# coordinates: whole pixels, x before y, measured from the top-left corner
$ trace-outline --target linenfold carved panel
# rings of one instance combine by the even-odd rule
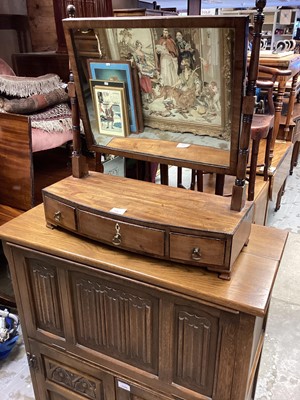
[[[81,372],[76,371],[68,367],[64,366],[60,363],[51,360],[45,359],[46,369],[47,378],[51,381],[61,386],[63,386],[69,389],[73,392],[83,395],[89,399],[98,399],[103,398],[102,396],[99,398],[99,389],[101,385],[94,378],[86,376]]]
[[[218,327],[218,318],[205,312],[199,312],[195,313],[193,310],[177,308],[176,314],[176,324],[175,329],[176,333],[175,352],[174,381],[186,387],[198,390],[205,395],[212,396],[214,372],[217,347]]]
[[[30,275],[30,282],[32,293],[34,299],[36,323],[38,328],[44,329],[59,336],[64,336],[59,292],[58,287],[58,281],[56,268],[44,262],[42,263],[35,259],[27,259],[27,263],[29,267]]]
[[[157,353],[158,324],[153,315],[158,316],[158,300],[147,294],[133,290],[129,287],[120,287],[111,282],[96,280],[81,274],[74,274],[72,283],[74,298],[73,304],[74,310],[74,317],[77,340],[80,344],[97,350],[144,369],[153,373],[157,373],[157,361],[155,357]],[[83,316],[89,314],[88,320]]]

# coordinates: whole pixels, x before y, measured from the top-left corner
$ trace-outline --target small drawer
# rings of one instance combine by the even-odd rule
[[[119,221],[84,211],[78,210],[77,219],[78,217],[78,232],[82,234],[105,243],[121,248],[139,252],[145,254],[162,257],[165,253],[165,231],[146,227]]]
[[[44,206],[47,223],[57,226],[60,226],[71,230],[76,231],[76,219],[75,208],[65,204],[61,202],[51,198],[44,196]]]
[[[170,258],[176,260],[180,260],[189,262],[193,262],[201,264],[213,265],[218,266],[223,266],[225,258],[225,241],[221,239],[211,238],[205,238],[197,236],[179,234],[175,233],[170,233]]]

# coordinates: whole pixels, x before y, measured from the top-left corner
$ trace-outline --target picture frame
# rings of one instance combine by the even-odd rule
[[[95,80],[99,80],[109,82],[123,82],[125,88],[126,94],[126,98],[128,102],[128,110],[130,129],[130,133],[135,133],[139,132],[138,120],[136,106],[136,101],[134,91],[134,82],[131,69],[131,63],[125,61],[120,62],[109,60],[101,61],[94,59],[88,59],[88,68],[89,74],[91,79]]]
[[[125,86],[123,82],[114,82],[97,80],[90,79],[90,85],[95,114],[96,121],[100,135],[105,135],[117,137],[126,137],[129,132],[129,124],[128,111],[126,105],[126,97]]]
[[[291,9],[287,10],[284,10],[284,9],[280,11],[279,23],[282,25],[287,25],[291,24],[292,12],[292,10]]]
[[[233,51],[233,31],[231,27],[220,29],[212,27],[205,27],[198,29],[187,27],[168,27],[160,26],[148,28],[115,28],[94,30],[103,59],[109,57],[115,60],[128,60],[135,65],[138,72],[140,91],[142,98],[142,113],[145,126],[156,129],[175,132],[189,132],[196,135],[204,135],[229,141],[232,129],[231,107],[233,82],[231,78],[233,69],[231,55]],[[196,87],[198,91],[190,90],[192,86]],[[164,31],[168,32],[164,39]],[[222,79],[225,73],[227,79]],[[212,43],[216,44],[213,49]]]

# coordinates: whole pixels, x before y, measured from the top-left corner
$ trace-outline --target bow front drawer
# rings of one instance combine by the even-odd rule
[[[176,260],[199,263],[200,264],[204,264],[218,266],[224,266],[225,258],[225,245],[226,241],[221,239],[179,234],[175,233],[170,233],[170,258]]]
[[[46,196],[44,197],[45,213],[46,219],[48,224],[51,224],[72,230],[72,231],[76,231],[76,217],[75,208],[71,206],[52,198]]]
[[[165,252],[165,232],[161,230],[124,222],[117,219],[110,218],[84,211],[79,209],[77,212],[78,222],[78,232],[84,235],[111,245],[115,245],[116,247],[138,252],[145,254],[146,253],[153,256],[164,256]]]

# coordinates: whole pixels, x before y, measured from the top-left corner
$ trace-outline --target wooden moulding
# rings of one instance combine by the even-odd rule
[[[46,220],[49,227],[60,227],[100,242],[122,249],[162,259],[203,267],[219,273],[222,278],[229,279],[233,264],[249,237],[253,215],[253,204],[247,202],[243,210],[239,212],[230,210],[230,199],[209,194],[182,190],[174,187],[167,187],[125,178],[91,172],[87,177],[80,179],[69,177],[44,189],[43,194]]]

